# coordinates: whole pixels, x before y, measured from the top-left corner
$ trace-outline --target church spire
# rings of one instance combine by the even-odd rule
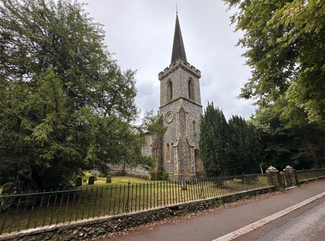
[[[181,30],[178,17],[178,12],[176,12],[176,20],[175,27],[174,38],[172,54],[171,63],[172,63],[178,59],[182,59],[182,60],[187,62],[185,50],[182,37]]]

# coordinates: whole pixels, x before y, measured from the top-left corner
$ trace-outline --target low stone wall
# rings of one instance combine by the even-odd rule
[[[150,173],[146,170],[143,168],[139,166],[131,168],[132,167],[121,165],[109,165],[110,169],[109,173],[110,175],[114,175],[122,173],[124,170],[127,174],[127,175],[144,178],[150,179]]]
[[[307,179],[299,180],[299,184],[302,184],[314,181],[321,179],[324,179],[325,177],[325,176],[319,176],[321,177],[316,177]]]
[[[260,188],[241,192],[198,201],[194,201],[147,210],[132,213],[128,214],[90,219],[64,224],[54,225],[33,229],[2,235],[0,235],[0,240],[11,241],[33,241],[50,240],[54,241],[61,240],[70,241],[88,239],[101,235],[127,229],[135,226],[170,217],[182,215],[189,212],[196,212],[205,209],[218,206],[223,203],[235,201],[244,198],[242,197],[252,196],[273,191],[276,189],[276,186],[265,188]]]

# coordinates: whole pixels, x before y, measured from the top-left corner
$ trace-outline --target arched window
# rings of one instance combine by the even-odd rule
[[[170,160],[170,147],[168,143],[167,142],[166,149],[166,157],[165,157],[167,162],[171,161]]]
[[[196,123],[197,122],[193,121],[193,134],[196,135]]]
[[[167,101],[171,100],[173,97],[173,85],[171,80],[170,79],[167,83]]]
[[[171,153],[171,160],[173,163],[174,159],[174,151],[173,144],[172,142],[170,147]]]
[[[194,100],[194,87],[193,80],[191,79],[189,79],[188,84],[188,95],[189,99]]]

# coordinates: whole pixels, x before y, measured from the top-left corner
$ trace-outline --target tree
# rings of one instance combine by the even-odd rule
[[[263,167],[267,169],[270,165],[275,166],[279,169],[284,169],[288,164],[296,169],[306,169],[323,167],[325,163],[324,152],[325,131],[323,127],[316,123],[297,122],[298,119],[301,119],[298,115],[305,116],[303,110],[295,111],[296,119],[292,121],[282,114],[286,104],[284,101],[281,108],[277,108],[274,106],[270,106],[263,108],[259,108],[251,121],[259,133],[259,137],[263,146]]]
[[[157,115],[155,115],[153,110],[145,112],[144,116],[142,120],[142,124],[140,128],[145,132],[147,144],[148,143],[150,142],[150,138],[158,140],[157,141],[156,145],[160,145],[162,143],[162,139],[167,129],[167,127],[163,127],[161,118]],[[158,163],[157,156],[144,156],[140,162],[137,163],[141,166],[141,167],[149,172],[155,172],[158,165],[159,167]],[[153,147],[148,147],[151,148]]]
[[[261,145],[258,139],[254,126],[251,124],[246,122],[242,117],[236,116],[232,116],[229,121],[229,131],[230,135],[229,142],[229,162],[228,166],[230,175],[252,174],[258,171],[261,158]]]
[[[225,176],[228,174],[228,156],[229,134],[228,125],[223,113],[219,108],[214,108],[213,103],[209,104],[209,102],[205,110],[203,118],[200,125],[200,144],[199,142],[200,150],[200,156],[202,160],[206,176],[208,177]]]
[[[128,124],[136,117],[137,111],[134,101],[136,94],[134,72],[130,70],[122,72],[104,45],[104,32],[99,24],[94,23],[79,3],[61,0],[2,0],[0,4],[0,156],[0,178],[5,179],[16,177],[20,184],[27,183],[35,189],[46,189],[69,185],[71,178],[81,170],[95,167],[106,169],[107,163],[130,162],[140,158],[141,146],[144,142],[143,137]]]
[[[201,123],[200,146],[200,154],[207,177],[213,177],[231,175],[251,174],[255,173],[259,170],[259,166],[261,159],[261,145],[257,137],[257,134],[253,125],[246,122],[242,117],[234,116],[227,122],[222,111],[218,108],[214,108],[213,103],[207,106]]]
[[[280,105],[284,101],[289,103],[282,113],[296,119],[296,110],[305,112],[308,122],[325,123],[325,84],[324,80],[325,74],[325,27],[324,23],[325,13],[325,2],[321,0],[284,0],[262,1],[240,0],[224,0],[231,8],[238,7],[237,13],[232,16],[232,23],[236,23],[236,30],[242,30],[246,33],[243,38],[239,40],[239,44],[248,49],[244,55],[248,59],[247,63],[253,70],[251,79],[245,85],[240,96],[244,98],[256,98],[260,107],[271,105]]]

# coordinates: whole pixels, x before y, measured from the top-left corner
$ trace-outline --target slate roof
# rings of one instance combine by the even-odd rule
[[[176,13],[176,21],[175,25],[174,38],[172,54],[171,63],[172,63],[179,59],[180,57],[183,61],[187,62],[185,50],[181,32],[181,30],[178,17],[178,13]]]

